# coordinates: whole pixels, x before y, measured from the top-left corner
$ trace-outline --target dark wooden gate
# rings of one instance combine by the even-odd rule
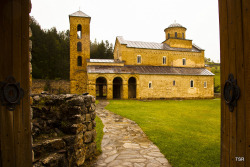
[[[29,0],[2,0],[0,7],[0,81],[4,81],[9,76],[13,76],[23,89],[24,91],[24,97],[14,111],[10,111],[4,106],[0,106],[0,154],[0,166],[5,167],[28,167],[32,166],[32,153],[30,126],[30,94],[29,61],[29,20],[30,4]]]
[[[221,84],[223,93],[223,88],[229,74],[232,73],[237,80],[237,84],[241,90],[241,94],[236,106],[232,112],[229,111],[229,107],[225,103],[222,95],[221,108],[221,166],[226,167],[238,166],[243,167],[250,167],[250,14],[249,16],[250,8],[250,4],[249,0],[219,0],[220,37],[221,57]]]

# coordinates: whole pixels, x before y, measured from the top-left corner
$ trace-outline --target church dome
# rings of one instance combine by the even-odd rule
[[[172,38],[181,39],[185,39],[186,37],[186,28],[180,24],[175,22],[167,27],[164,31],[166,36],[166,40]]]
[[[168,28],[179,27],[181,27],[186,28],[181,25],[181,24],[174,22],[174,23],[168,26]]]

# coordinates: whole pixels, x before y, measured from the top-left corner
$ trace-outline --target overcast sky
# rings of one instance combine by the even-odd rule
[[[95,38],[99,41],[106,40],[114,44],[115,42],[116,36],[123,36],[125,40],[152,42],[157,42],[162,43],[165,39],[164,29],[166,28],[176,20],[176,22],[187,28],[186,35],[186,39],[192,39],[194,43],[205,50],[205,56],[217,62],[220,60],[219,39],[219,30],[218,7],[218,0],[154,0],[32,0],[32,7],[31,16],[34,16],[43,29],[49,29],[55,26],[60,32],[69,29],[69,19],[68,15],[78,11],[79,9],[91,17],[90,33],[91,32],[90,38],[93,42]]]

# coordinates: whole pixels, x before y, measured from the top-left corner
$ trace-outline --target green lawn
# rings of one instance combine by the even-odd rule
[[[109,105],[106,108],[111,111],[135,121],[147,135],[151,141],[155,143],[170,162],[173,167],[213,167],[220,166],[220,102],[219,98],[214,100],[189,100],[177,101],[173,100],[159,101],[151,101],[147,102],[131,100],[111,100]]]

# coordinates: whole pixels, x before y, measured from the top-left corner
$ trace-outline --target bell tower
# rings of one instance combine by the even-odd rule
[[[73,14],[69,15],[70,27],[70,93],[75,94],[81,94],[87,92],[87,59],[90,59],[90,23],[91,17],[79,10]]]

